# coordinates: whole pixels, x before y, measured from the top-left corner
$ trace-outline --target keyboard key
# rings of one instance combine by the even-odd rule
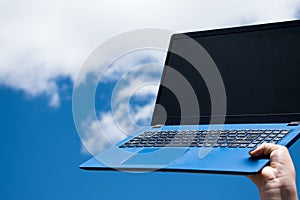
[[[252,144],[248,145],[248,148],[253,148],[257,145],[255,144]]]
[[[240,144],[239,147],[241,148],[245,148],[249,145],[247,144]]]
[[[233,148],[237,148],[239,145],[240,144],[232,143],[234,144],[229,144],[228,147]]]
[[[222,147],[227,147],[229,145],[227,143],[223,143],[218,146]]]

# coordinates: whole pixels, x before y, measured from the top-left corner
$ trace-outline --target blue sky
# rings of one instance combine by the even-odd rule
[[[1,88],[0,92],[1,100],[0,110],[1,130],[1,142],[0,149],[1,155],[0,178],[0,193],[1,199],[52,199],[71,199],[75,200],[88,199],[155,199],[172,199],[241,199],[242,194],[244,199],[258,199],[258,194],[255,187],[246,177],[240,176],[195,174],[163,173],[159,172],[135,174],[120,172],[101,172],[83,171],[78,168],[79,164],[89,158],[88,154],[81,153],[81,144],[74,125],[70,101],[63,101],[60,107],[55,109],[45,106],[47,99],[43,97],[32,99],[25,99],[23,93],[6,88]],[[298,142],[290,149],[298,172],[300,168],[300,160],[298,154],[300,147],[300,143]]]
[[[4,1],[0,1],[0,22],[5,28],[0,33],[0,112],[1,142],[0,149],[0,199],[14,200],[25,199],[72,199],[76,200],[89,199],[242,199],[258,199],[257,189],[246,177],[240,176],[202,174],[166,173],[159,172],[138,174],[121,172],[97,172],[80,170],[78,166],[91,157],[83,147],[74,123],[72,112],[72,89],[77,74],[83,62],[96,47],[111,37],[122,32],[140,28],[156,27],[180,31],[198,30],[213,27],[223,27],[251,23],[257,23],[299,18],[300,1],[296,0],[277,1],[263,1],[255,0],[250,3],[236,0],[226,1],[187,1],[183,3],[172,1],[108,1],[47,1],[28,0],[20,2],[16,0]],[[99,120],[110,130],[111,120],[110,115],[103,115],[110,107],[110,95],[114,85],[107,82],[96,92],[96,109]],[[300,159],[297,153],[300,149],[299,141],[289,148],[297,171],[300,172]],[[134,102],[141,96],[137,93],[130,101],[134,109],[132,115],[140,116],[144,113],[149,114],[149,110],[139,110],[138,106],[143,105]],[[98,141],[92,134],[86,144],[93,148]],[[136,57],[125,60],[127,65],[136,65]],[[149,88],[146,94],[153,97],[155,87]],[[153,102],[140,99],[145,107]],[[146,119],[136,117],[135,121],[140,122]],[[300,175],[297,179],[299,192]],[[169,9],[168,15],[164,12]],[[239,8],[232,10],[233,6]]]

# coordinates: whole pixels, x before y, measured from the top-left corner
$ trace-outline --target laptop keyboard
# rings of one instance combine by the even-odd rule
[[[188,130],[166,131],[147,131],[142,134],[135,137],[118,147],[123,148],[148,147],[212,147],[235,148],[254,148],[260,144],[264,142],[272,143],[276,144],[290,132],[290,130],[271,130],[248,129],[244,130]]]

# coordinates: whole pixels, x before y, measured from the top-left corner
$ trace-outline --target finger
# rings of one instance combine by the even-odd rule
[[[270,156],[272,152],[280,148],[278,147],[280,146],[270,143],[264,143],[262,144],[255,149],[249,152],[250,155],[254,157],[265,157]]]

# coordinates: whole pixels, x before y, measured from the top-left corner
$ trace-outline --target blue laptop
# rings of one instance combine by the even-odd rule
[[[264,142],[279,144],[289,147],[298,139],[300,130],[300,30],[300,20],[290,21],[194,32],[174,34],[171,38],[154,110],[150,126],[145,127],[137,133],[114,145],[79,166],[83,170],[118,170],[139,172],[149,171],[188,172],[234,174],[253,174],[258,172],[269,163],[269,158],[254,159],[249,156],[249,151]]]

